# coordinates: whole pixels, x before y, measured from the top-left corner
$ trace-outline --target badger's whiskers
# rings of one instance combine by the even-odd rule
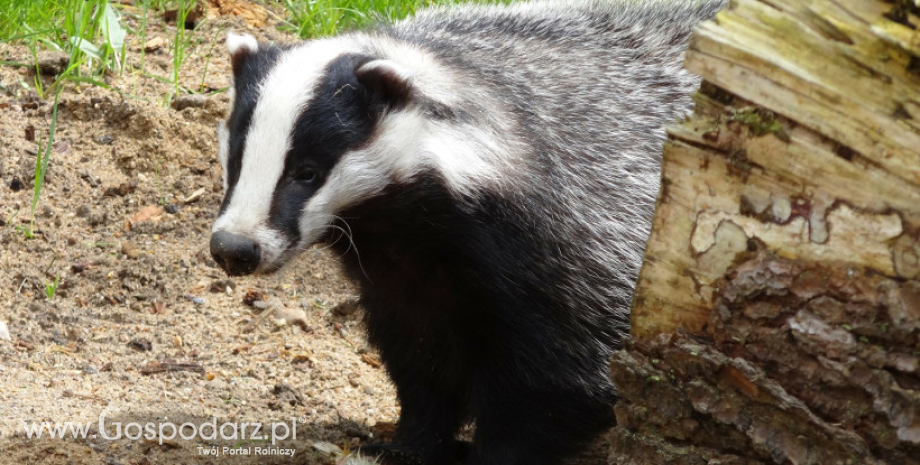
[[[340,256],[344,256],[353,250],[362,273],[368,280],[369,282],[373,283],[373,281],[365,270],[361,261],[360,253],[353,239],[353,233],[349,224],[343,217],[337,215],[333,215],[334,221],[326,227],[341,233],[330,242],[317,249],[322,250],[328,250],[337,244],[344,236],[348,241],[348,248]],[[341,223],[342,227],[335,223]]]

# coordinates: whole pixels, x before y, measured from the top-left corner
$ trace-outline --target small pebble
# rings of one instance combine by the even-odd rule
[[[91,214],[86,218],[89,225],[93,226],[97,226],[106,222],[108,218],[108,213],[104,211],[99,213]]]
[[[135,192],[137,188],[137,182],[134,180],[132,180],[128,183],[121,183],[118,187],[114,186],[106,188],[104,192],[104,196],[111,197],[117,197],[115,196],[123,197],[127,195]]]
[[[139,249],[133,244],[126,241],[121,243],[121,252],[129,258],[134,259],[138,258],[141,254],[141,250]]]
[[[71,265],[71,271],[76,274],[82,273],[82,272],[87,270],[91,265],[89,262],[77,262]]]
[[[209,288],[210,292],[215,293],[228,292],[228,288],[231,291],[236,289],[237,285],[235,281],[231,279],[219,279],[221,280],[216,280],[211,283]]]
[[[360,308],[359,301],[355,298],[345,300],[337,305],[331,310],[333,314],[338,316],[347,317],[352,316],[356,314]]]
[[[86,181],[90,186],[94,188],[99,186],[99,183],[93,175],[87,170],[80,173],[80,177]]]
[[[197,296],[192,298],[192,302],[196,305],[202,305],[206,303],[206,299]]]
[[[197,94],[192,94],[188,95],[183,95],[176,98],[172,101],[171,106],[174,110],[180,111],[186,108],[198,108],[202,107],[206,104],[208,99],[205,95]]]
[[[168,45],[166,39],[159,37],[155,37],[145,42],[144,47],[144,51],[148,53],[154,52]]]
[[[135,350],[147,352],[152,350],[152,343],[145,339],[134,339],[129,342],[128,346]]]
[[[2,321],[0,321],[0,340],[11,341],[11,336],[6,322]]]
[[[165,211],[170,214],[176,214],[178,213],[178,209],[177,205],[170,203],[165,206]]]
[[[83,373],[93,375],[98,374],[98,370],[93,364],[87,363],[85,363],[80,365],[80,369]]]
[[[65,70],[69,63],[70,59],[69,55],[61,53],[53,53],[40,57],[38,60],[38,71],[45,76],[54,76],[59,74]],[[34,72],[34,68],[29,70]]]

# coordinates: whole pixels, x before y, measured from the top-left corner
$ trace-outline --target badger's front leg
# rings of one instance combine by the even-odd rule
[[[454,439],[461,422],[458,405],[448,393],[432,391],[431,386],[424,386],[416,379],[410,382],[399,382],[394,375],[401,407],[401,413],[393,443],[400,452],[418,457],[421,464],[429,465],[439,464],[448,465],[456,463],[461,459],[465,449]]]
[[[393,375],[401,406],[401,413],[393,443],[369,446],[362,448],[362,454],[368,456],[380,456],[386,465],[450,465],[461,462],[469,453],[469,444],[456,440],[454,436],[460,425],[459,408],[453,398],[445,393],[436,391],[420,383],[418,375],[411,380],[397,375]]]
[[[615,390],[609,380],[585,370],[579,376],[585,383],[581,385],[570,381],[579,377],[565,372],[578,363],[569,359],[564,367],[548,361],[538,368],[544,375],[531,378],[525,377],[510,379],[507,365],[493,367],[501,373],[491,373],[485,378],[499,383],[479,387],[475,405],[476,427],[473,448],[463,465],[558,465],[563,458],[575,454],[600,433],[616,424],[613,408],[616,401]]]
[[[469,449],[468,444],[454,439],[464,420],[464,393],[468,383],[463,365],[450,356],[457,353],[457,348],[450,345],[456,336],[449,337],[432,331],[426,324],[422,329],[403,319],[403,314],[391,310],[392,305],[385,305],[386,310],[381,310],[373,303],[365,301],[368,335],[370,342],[378,348],[383,362],[396,387],[401,412],[393,443],[365,448],[363,453],[370,456],[382,453],[385,463],[437,465],[451,465],[462,461]],[[452,325],[439,325],[446,328]]]

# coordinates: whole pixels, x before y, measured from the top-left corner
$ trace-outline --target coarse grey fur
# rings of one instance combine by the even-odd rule
[[[360,286],[368,332],[396,385],[403,411],[396,439],[399,449],[431,465],[442,465],[462,455],[467,465],[554,464],[612,423],[616,391],[609,378],[606,359],[628,334],[630,301],[641,264],[659,184],[660,156],[667,126],[688,114],[699,79],[681,68],[692,27],[715,14],[724,1],[614,0],[515,3],[509,6],[455,6],[421,11],[415,18],[374,29],[277,49],[237,35],[228,39],[236,79],[234,111],[219,135],[227,195],[213,230],[212,254],[230,274],[273,272],[314,243],[326,243],[341,257],[346,273]],[[473,448],[465,454],[449,440],[467,420],[477,424]]]
[[[666,136],[664,126],[686,116],[692,109],[691,95],[699,86],[701,80],[681,67],[692,26],[716,13],[723,1],[623,0],[619,1],[556,1],[513,4],[510,8],[486,6],[445,7],[423,11],[372,38],[370,44],[388,44],[389,37],[433,52],[463,86],[451,108],[463,124],[477,128],[499,127],[508,132],[492,134],[498,144],[505,144],[513,169],[498,190],[518,191],[530,200],[520,221],[527,222],[537,218],[552,225],[551,233],[579,243],[554,266],[601,270],[602,280],[588,279],[568,290],[575,302],[592,302],[591,308],[630,298],[639,271],[660,178],[660,153]],[[370,51],[386,57],[388,47],[371,45]]]

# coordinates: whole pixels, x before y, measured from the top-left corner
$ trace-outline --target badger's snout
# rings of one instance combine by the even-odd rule
[[[210,249],[212,256],[219,266],[232,276],[251,274],[257,269],[260,261],[260,248],[257,243],[241,235],[224,231],[218,231],[211,234]]]

